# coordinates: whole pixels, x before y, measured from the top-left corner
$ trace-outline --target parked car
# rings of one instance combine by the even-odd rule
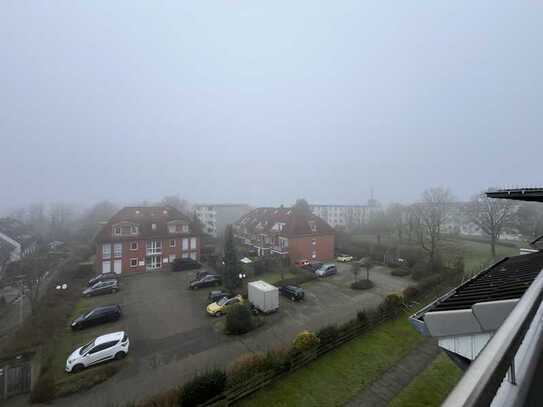
[[[303,268],[305,266],[309,265],[311,263],[310,260],[305,259],[301,259],[296,261],[295,262],[295,266]]]
[[[98,295],[113,293],[119,292],[120,286],[118,280],[102,280],[104,281],[99,281],[83,291],[83,295],[88,297]]]
[[[201,263],[191,258],[176,258],[171,264],[171,271],[177,272],[180,271],[199,269],[202,267]]]
[[[345,254],[341,254],[335,259],[339,262],[351,262],[353,260],[353,256],[352,256]]]
[[[87,367],[113,359],[117,360],[121,360],[128,354],[129,348],[129,336],[123,331],[112,333],[100,336],[83,346],[78,348],[68,357],[65,368],[66,372],[71,372],[76,373]]]
[[[207,313],[212,316],[219,316],[224,315],[229,307],[235,304],[242,304],[244,301],[241,295],[238,295],[232,298],[223,297],[218,301],[207,306]]]
[[[100,281],[117,279],[118,275],[114,273],[103,273],[105,274],[100,274],[94,277],[88,281],[88,285],[89,287]]]
[[[203,277],[204,278],[194,280],[189,283],[189,288],[192,289],[197,289],[205,287],[216,286],[218,286],[222,284],[222,279],[219,275],[209,274]]]
[[[199,280],[203,278],[208,275],[212,275],[213,274],[206,270],[201,270],[196,272],[195,277],[196,280]]]
[[[71,327],[73,330],[77,330],[104,323],[118,320],[121,316],[122,312],[120,306],[115,304],[116,305],[107,305],[98,307],[93,309],[88,312],[83,314],[78,317],[71,323]]]
[[[337,269],[335,264],[323,264],[322,266],[315,271],[315,274],[320,277],[324,277],[329,276],[335,274],[337,274]]]
[[[303,300],[305,296],[305,292],[304,291],[301,287],[293,285],[286,285],[284,286],[280,286],[279,289],[280,294],[292,300],[292,301],[296,301]]]
[[[316,262],[311,262],[308,264],[302,267],[304,270],[309,271],[314,273],[316,270],[320,268],[323,264],[322,262],[318,262],[314,261]]]
[[[234,296],[229,292],[221,290],[214,290],[209,292],[208,297],[208,303],[210,304],[216,302],[225,297],[227,298],[231,298]]]

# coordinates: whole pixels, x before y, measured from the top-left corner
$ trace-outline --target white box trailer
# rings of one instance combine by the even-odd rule
[[[279,293],[278,288],[264,281],[248,282],[248,299],[258,310],[264,313],[270,313],[278,310],[279,306]]]

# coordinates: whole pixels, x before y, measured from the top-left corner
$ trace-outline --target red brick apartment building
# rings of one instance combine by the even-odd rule
[[[100,273],[114,272],[118,274],[129,272],[157,270],[170,263],[177,257],[188,257],[198,260],[200,256],[200,232],[191,219],[174,208],[170,207],[125,207],[115,214],[99,232],[95,240],[97,244],[96,255],[96,268]]]
[[[335,230],[318,216],[312,214],[310,210],[296,207],[288,208],[280,208],[258,208],[243,216],[234,226],[236,236],[245,244],[254,247],[259,255],[275,254],[288,255],[293,262],[302,259],[317,260],[322,261],[334,258],[335,242]]]

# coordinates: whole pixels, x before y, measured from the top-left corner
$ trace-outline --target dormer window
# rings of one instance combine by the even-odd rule
[[[190,228],[189,224],[188,224],[183,221],[179,220],[180,221],[173,221],[168,224],[168,229],[169,233],[190,233]]]
[[[309,221],[308,223],[310,228],[312,232],[316,232],[317,231],[317,227],[315,221]]]
[[[113,235],[118,236],[122,236],[137,235],[138,233],[138,226],[133,224],[129,224],[121,223],[123,224],[118,224],[114,226],[113,227]]]

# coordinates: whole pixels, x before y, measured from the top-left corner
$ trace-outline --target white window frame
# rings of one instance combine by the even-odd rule
[[[146,254],[149,256],[162,254],[162,241],[160,240],[148,240],[146,246]]]
[[[111,257],[111,244],[103,244],[102,247],[102,259],[110,259]]]
[[[138,250],[139,245],[137,241],[132,241],[134,242],[130,242],[130,250],[134,251]],[[135,248],[134,249],[133,244],[135,244]]]
[[[123,252],[122,247],[122,243],[114,243],[113,246],[113,252],[114,258],[122,258]]]
[[[175,248],[176,246],[176,240],[174,239],[170,239],[169,242],[169,247],[171,248]]]
[[[197,244],[198,246],[197,239],[196,237],[192,237],[190,240],[190,250],[197,250]]]
[[[130,268],[137,267],[139,263],[138,258],[132,258],[131,257],[130,262],[129,266],[132,267]],[[135,264],[133,264],[134,262],[135,260]]]

